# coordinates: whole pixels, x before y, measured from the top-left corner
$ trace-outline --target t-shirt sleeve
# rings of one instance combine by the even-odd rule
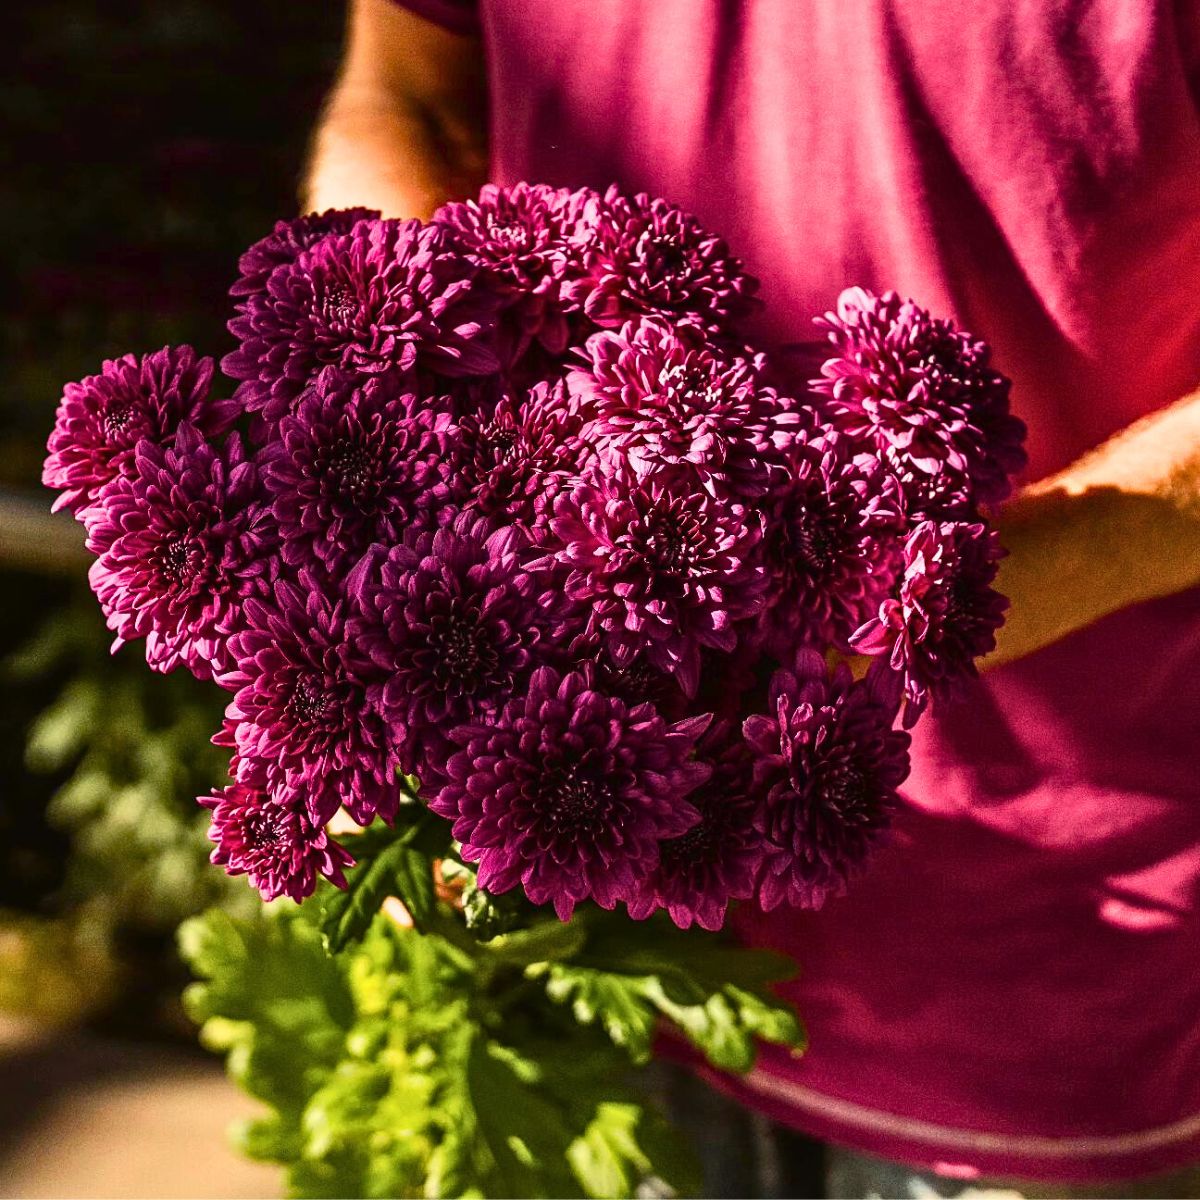
[[[479,27],[478,0],[392,0],[413,13],[453,32],[463,34],[478,33]]]

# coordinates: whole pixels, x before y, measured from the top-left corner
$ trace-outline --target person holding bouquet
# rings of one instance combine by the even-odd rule
[[[817,912],[740,911],[742,934],[795,955],[804,969],[791,991],[808,1025],[811,1050],[797,1062],[768,1048],[751,1076],[722,1086],[768,1117],[855,1151],[831,1156],[830,1194],[953,1194],[986,1178],[1041,1180],[1040,1194],[1200,1195],[1200,1142],[1200,808],[1200,396],[1200,312],[1186,284],[1200,269],[1200,19],[1192,6],[1164,0],[981,0],[969,6],[938,0],[478,0],[353,0],[345,61],[315,136],[305,207],[374,206],[389,216],[427,216],[445,200],[473,194],[484,180],[643,190],[670,198],[721,231],[764,285],[757,338],[776,347],[813,339],[812,321],[848,282],[917,295],[989,340],[1029,430],[1027,483],[998,513],[1008,555],[997,585],[1013,603],[983,677],[914,732],[913,767],[892,841],[858,885]]]

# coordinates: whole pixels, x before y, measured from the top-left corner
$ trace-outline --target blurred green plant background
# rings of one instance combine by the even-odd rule
[[[173,929],[185,917],[218,903],[236,915],[257,903],[249,887],[207,866],[206,822],[194,799],[222,775],[222,755],[207,744],[220,716],[220,695],[182,675],[150,675],[136,646],[108,657],[108,636],[86,582],[76,526],[44,518],[50,499],[38,482],[44,447],[64,381],[93,372],[104,358],[184,340],[218,356],[228,349],[225,294],[241,250],[293,210],[308,135],[337,62],[344,6],[225,0],[47,0],[6,8],[5,23],[16,66],[0,79],[7,159],[0,180],[0,223],[6,231],[0,274],[0,586],[4,617],[0,633],[0,1008],[45,1021],[192,1036],[177,999],[186,973],[174,954]],[[29,518],[35,536],[17,537]]]

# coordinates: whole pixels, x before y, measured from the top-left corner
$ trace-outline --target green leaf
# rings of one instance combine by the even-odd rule
[[[562,1151],[583,1193],[596,1198],[635,1195],[653,1178],[680,1195],[696,1194],[700,1185],[695,1158],[684,1138],[671,1129],[657,1103],[645,1094],[646,1077],[629,1069],[622,1052],[601,1036],[579,1030],[571,1038],[571,1053],[564,1053],[562,1039],[537,1035],[515,1041],[524,1059],[538,1067],[538,1084],[574,1136]]]
[[[320,927],[327,949],[332,955],[361,940],[388,896],[400,898],[418,928],[424,927],[434,914],[433,859],[449,848],[449,826],[443,819],[414,806],[402,806],[401,813],[408,823],[394,830],[379,823],[361,833],[345,840],[358,865],[346,871],[347,886],[344,890],[324,887],[319,902],[321,913]]]
[[[480,952],[491,964],[526,966],[568,958],[579,952],[586,942],[586,931],[580,924],[542,918],[531,926],[494,937],[481,945]]]
[[[575,1020],[584,1025],[599,1024],[615,1045],[625,1050],[635,1063],[649,1062],[658,1013],[648,1001],[646,992],[653,982],[653,976],[627,976],[566,963],[551,963],[545,971],[547,995],[555,1002],[569,1004]]]
[[[641,1179],[650,1171],[651,1163],[637,1142],[637,1130],[642,1114],[640,1107],[634,1104],[609,1103],[599,1105],[594,1119],[580,1135],[566,1149],[567,1160],[589,1196],[601,1198],[618,1198],[632,1195]]]
[[[467,1078],[478,1131],[493,1159],[495,1176],[499,1186],[495,1194],[518,1197],[579,1196],[584,1194],[564,1155],[574,1138],[561,1109],[537,1087],[542,1075],[537,1064],[495,1043],[478,1038],[473,1041],[467,1064]]]
[[[520,927],[522,923],[536,918],[537,911],[528,901],[519,889],[500,895],[495,895],[478,886],[474,870],[461,866],[460,873],[465,881],[462,894],[464,920],[467,928],[473,935],[481,940],[491,939]]]
[[[31,771],[46,772],[61,769],[83,750],[96,722],[96,715],[102,700],[99,689],[91,679],[83,678],[69,683],[56,702],[40,714],[31,727],[26,744],[26,761]]]
[[[640,1093],[626,1054],[595,1027],[574,1024],[546,994],[543,981],[584,947],[588,923],[546,921],[507,935],[499,945],[471,942],[472,955],[435,934],[399,929],[384,915],[374,917],[360,942],[327,956],[312,907],[279,904],[249,922],[215,913],[186,924],[180,945],[202,979],[189,991],[189,1008],[202,1023],[205,1044],[227,1053],[231,1075],[273,1111],[239,1130],[245,1152],[286,1165],[288,1191],[302,1197],[630,1196],[650,1177],[666,1180],[681,1194],[695,1193],[693,1164],[657,1109]]]
[[[790,1004],[774,994],[770,985],[792,975],[795,966],[778,955],[747,948],[703,931],[683,931],[668,922],[656,919],[636,924],[600,911],[588,911],[585,918],[590,932],[585,947],[568,961],[553,963],[543,973],[549,998],[567,1005],[581,1024],[597,1024],[638,1063],[648,1061],[656,1023],[666,1017],[718,1068],[746,1072],[754,1065],[757,1038],[801,1049],[805,1038]]]
[[[298,1111],[337,1062],[353,1016],[352,997],[340,967],[325,955],[316,929],[284,913],[262,915],[253,921],[235,922],[224,912],[214,910],[184,923],[179,932],[179,951],[200,979],[185,991],[185,1004],[192,1018],[201,1024],[201,1039],[209,1046],[228,1051],[231,1075],[251,1094],[284,1111]]]

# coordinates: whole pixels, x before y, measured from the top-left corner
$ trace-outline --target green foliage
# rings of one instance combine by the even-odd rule
[[[434,882],[431,859],[450,852],[449,828],[445,820],[434,816],[414,802],[401,806],[397,830],[375,824],[349,840],[357,865],[346,872],[347,889],[324,887],[318,902],[321,908],[320,928],[327,948],[336,954],[354,940],[360,940],[387,898],[393,896],[402,902],[417,928],[424,928],[434,916]]]
[[[68,1024],[85,1011],[111,1000],[118,983],[107,940],[94,922],[78,917],[50,920],[0,908],[0,1011],[16,1011],[43,1024]]]
[[[63,779],[48,805],[47,820],[73,837],[64,900],[81,905],[110,924],[169,931],[182,919],[214,903],[231,904],[248,913],[257,901],[243,881],[230,881],[208,864],[207,817],[195,798],[224,781],[227,753],[209,744],[210,735],[219,725],[223,699],[219,690],[177,672],[164,677],[147,672],[133,650],[125,652],[130,661],[109,658],[103,624],[92,602],[52,618],[29,644],[4,664],[4,679],[11,686],[44,676],[67,675],[61,691],[29,728],[25,759],[30,770]]]
[[[21,649],[0,664],[0,685],[50,698],[26,730],[25,764],[51,796],[26,814],[69,838],[65,869],[52,888],[30,902],[31,915],[0,912],[0,941],[30,949],[9,956],[42,966],[35,971],[11,962],[1,965],[0,1008],[67,1022],[109,1006],[121,1013],[169,1014],[177,986],[169,936],[181,920],[216,905],[248,916],[261,905],[256,893],[242,880],[231,879],[209,863],[208,816],[195,799],[225,780],[227,753],[210,745],[209,736],[219,726],[224,697],[215,685],[199,683],[181,671],[165,676],[148,673],[137,647],[109,656],[109,635],[91,596],[52,617]],[[47,1002],[47,980],[57,975],[89,981],[87,986],[55,986],[53,1003]],[[0,846],[0,865],[10,868],[8,846]],[[118,1003],[123,988],[131,998]]]
[[[523,992],[519,975],[497,990],[494,975],[478,971],[472,957],[442,937],[399,928],[385,916],[375,916],[361,942],[332,957],[324,950],[315,912],[283,903],[251,920],[236,921],[218,911],[190,921],[180,930],[181,949],[200,979],[184,997],[208,1047],[227,1053],[231,1075],[271,1111],[238,1130],[239,1145],[250,1156],[286,1164],[289,1191],[300,1196],[625,1196],[653,1171],[687,1191],[696,1184],[685,1152],[656,1109],[625,1078],[629,1064],[611,1043],[587,1029],[572,1030],[569,1045],[537,1008],[537,991]]]
[[[91,612],[54,625],[9,666],[10,679],[57,673],[68,678],[61,694],[30,731],[29,763],[64,780],[50,808],[54,821],[73,835],[74,855],[65,895],[77,898],[69,946],[89,979],[114,979],[106,955],[122,927],[157,928],[212,901],[218,906],[182,925],[179,948],[199,979],[184,997],[208,1047],[227,1056],[230,1073],[265,1109],[236,1133],[245,1154],[284,1165],[289,1191],[300,1196],[627,1196],[653,1178],[686,1195],[697,1186],[690,1155],[649,1094],[642,1070],[658,1029],[673,1025],[719,1067],[745,1071],[753,1062],[755,1038],[798,1046],[803,1038],[790,1009],[770,993],[789,968],[781,960],[698,930],[681,932],[663,918],[640,922],[584,905],[564,924],[515,895],[489,896],[456,855],[445,823],[416,802],[411,780],[394,829],[377,824],[351,837],[356,860],[344,892],[325,884],[302,908],[285,901],[263,908],[242,881],[230,881],[207,864],[206,818],[193,799],[221,779],[225,761],[206,739],[219,720],[219,694],[177,674],[164,678],[114,663],[101,653]],[[400,928],[388,915],[398,899],[415,928]]]
[[[638,1063],[649,1060],[654,1032],[663,1017],[680,1030],[716,1067],[745,1073],[754,1063],[756,1038],[802,1049],[805,1037],[793,1011],[770,993],[770,985],[788,978],[795,968],[789,961],[769,952],[744,948],[718,937],[678,929],[662,915],[636,926],[620,915],[589,911],[590,932],[584,949],[568,961],[552,963],[536,969],[546,977],[548,996],[567,1005],[581,1024],[596,1023]]]
[[[354,845],[360,860],[346,893],[327,892],[301,907],[280,901],[249,921],[214,912],[187,923],[181,933],[181,950],[201,979],[184,997],[208,1047],[225,1052],[234,1078],[271,1110],[238,1133],[246,1153],[285,1165],[289,1190],[298,1196],[628,1196],[652,1178],[685,1195],[698,1186],[690,1153],[647,1092],[643,1065],[658,1027],[673,1023],[718,1066],[745,1071],[753,1062],[754,1036],[798,1046],[803,1038],[790,1010],[769,991],[788,972],[783,961],[699,931],[683,932],[655,919],[644,923],[585,907],[566,925],[535,910],[510,914],[508,931],[494,936],[463,917],[473,884],[472,869],[448,855],[425,811],[415,806],[393,830],[370,828]],[[405,928],[377,910],[387,896],[401,897],[417,926]]]

